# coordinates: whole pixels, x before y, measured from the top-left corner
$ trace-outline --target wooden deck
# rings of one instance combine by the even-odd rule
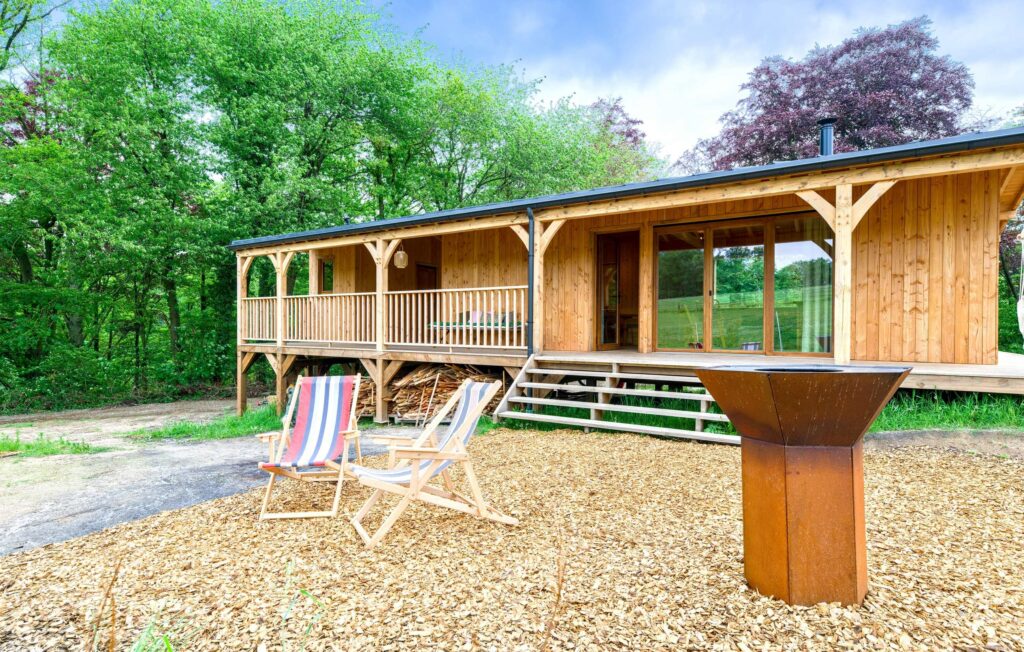
[[[697,369],[729,364],[746,364],[759,365],[832,364],[834,360],[828,357],[813,357],[747,354],[671,352],[639,353],[635,350],[620,349],[609,351],[572,352],[547,351],[536,356],[538,362],[557,365],[562,368],[584,368],[597,364],[617,364],[622,372],[665,373],[691,375]],[[913,368],[902,388],[987,392],[1024,395],[1024,355],[1000,352],[997,365],[970,364],[904,363],[853,361],[852,365],[905,365]]]

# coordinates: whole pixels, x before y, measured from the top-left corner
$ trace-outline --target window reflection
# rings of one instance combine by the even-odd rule
[[[833,234],[820,217],[805,217],[778,219],[775,223],[774,276],[775,318],[774,349],[778,352],[828,353],[832,351],[832,278]]]

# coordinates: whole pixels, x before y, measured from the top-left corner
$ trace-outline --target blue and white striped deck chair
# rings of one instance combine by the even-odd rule
[[[348,470],[360,483],[375,490],[352,520],[353,525],[368,547],[376,546],[414,500],[464,512],[482,518],[510,525],[518,525],[517,519],[503,514],[489,506],[483,496],[467,448],[483,411],[500,389],[500,382],[484,383],[466,380],[411,446],[398,446],[393,448],[394,465],[387,469],[375,469],[351,464]],[[401,499],[371,536],[361,522],[385,493],[397,494]],[[468,496],[457,491],[448,471],[452,463],[462,465],[469,490]],[[442,437],[435,436],[440,424],[451,413],[451,422]],[[441,487],[430,483],[435,479],[441,480]]]

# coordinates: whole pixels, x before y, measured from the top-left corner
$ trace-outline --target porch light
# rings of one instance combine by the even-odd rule
[[[408,254],[404,250],[404,244],[399,244],[399,250],[395,253],[393,258],[395,267],[399,269],[403,269],[407,267],[409,262],[408,258]]]

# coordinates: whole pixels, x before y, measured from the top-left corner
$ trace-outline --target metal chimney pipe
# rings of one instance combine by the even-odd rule
[[[819,125],[819,156],[831,156],[834,152],[834,148],[833,144],[834,138],[834,125],[838,120],[835,118],[823,118],[816,123]]]

